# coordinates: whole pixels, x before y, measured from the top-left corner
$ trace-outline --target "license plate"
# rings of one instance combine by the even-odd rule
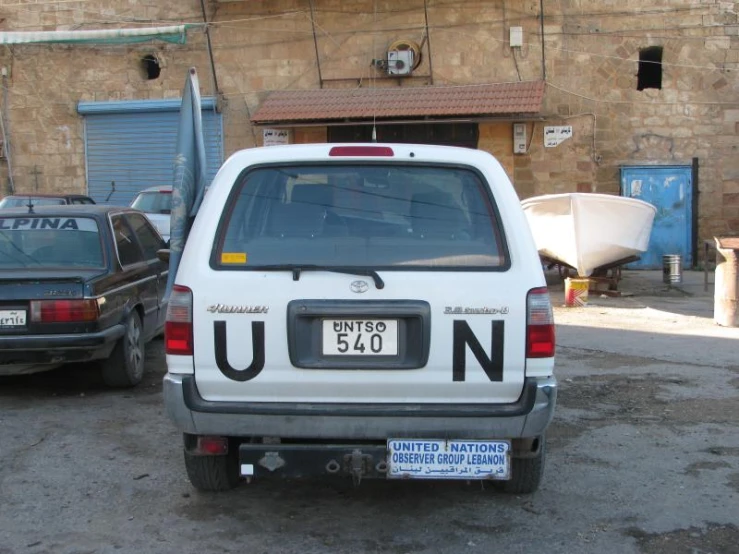
[[[26,310],[0,310],[0,329],[10,329],[24,327],[26,326]]]
[[[510,442],[498,440],[455,440],[389,439],[387,444],[388,452],[387,478],[437,479],[457,479],[472,480],[487,479],[506,480],[510,478]]]
[[[398,321],[371,319],[364,320],[348,319],[338,319],[334,320],[323,320],[323,355],[360,356],[396,356],[398,352]]]

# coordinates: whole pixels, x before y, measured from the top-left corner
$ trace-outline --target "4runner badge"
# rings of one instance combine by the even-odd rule
[[[369,288],[368,282],[361,280],[356,280],[351,283],[350,286],[351,291],[355,293],[362,293],[366,292]]]
[[[207,307],[207,311],[211,313],[228,314],[251,314],[268,313],[269,307],[267,306],[242,306],[230,305],[216,304]]]
[[[505,315],[509,313],[509,309],[506,305],[499,308],[483,307],[476,308],[474,307],[445,307],[444,312],[445,314],[464,315],[496,315],[498,314]]]

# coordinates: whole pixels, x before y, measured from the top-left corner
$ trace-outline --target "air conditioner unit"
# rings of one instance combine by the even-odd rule
[[[387,54],[387,73],[390,75],[402,76],[406,75],[410,75],[413,69],[414,61],[414,51],[409,49],[407,50],[390,50]]]

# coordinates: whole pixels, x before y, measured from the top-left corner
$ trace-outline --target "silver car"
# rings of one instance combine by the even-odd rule
[[[170,217],[172,205],[172,186],[156,186],[142,190],[131,203],[131,207],[139,210],[145,213],[148,218],[157,229],[165,241],[169,241],[170,237]]]

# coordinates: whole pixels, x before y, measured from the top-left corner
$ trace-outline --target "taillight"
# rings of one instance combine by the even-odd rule
[[[555,352],[555,334],[553,314],[549,295],[546,287],[530,289],[527,299],[527,335],[526,358],[544,358],[553,357]]]
[[[335,146],[330,149],[329,156],[364,157],[393,157],[394,155],[392,148],[383,146]]]
[[[193,454],[204,455],[224,455],[228,453],[228,440],[226,437],[216,436],[198,436]]]
[[[174,285],[168,304],[165,326],[165,354],[193,356],[193,348],[192,293],[189,288],[178,285]]]
[[[89,299],[82,299],[80,300],[53,300],[31,301],[30,305],[31,317],[31,321],[39,323],[58,323],[81,322],[89,322],[97,320],[99,316],[99,309],[97,300]]]

